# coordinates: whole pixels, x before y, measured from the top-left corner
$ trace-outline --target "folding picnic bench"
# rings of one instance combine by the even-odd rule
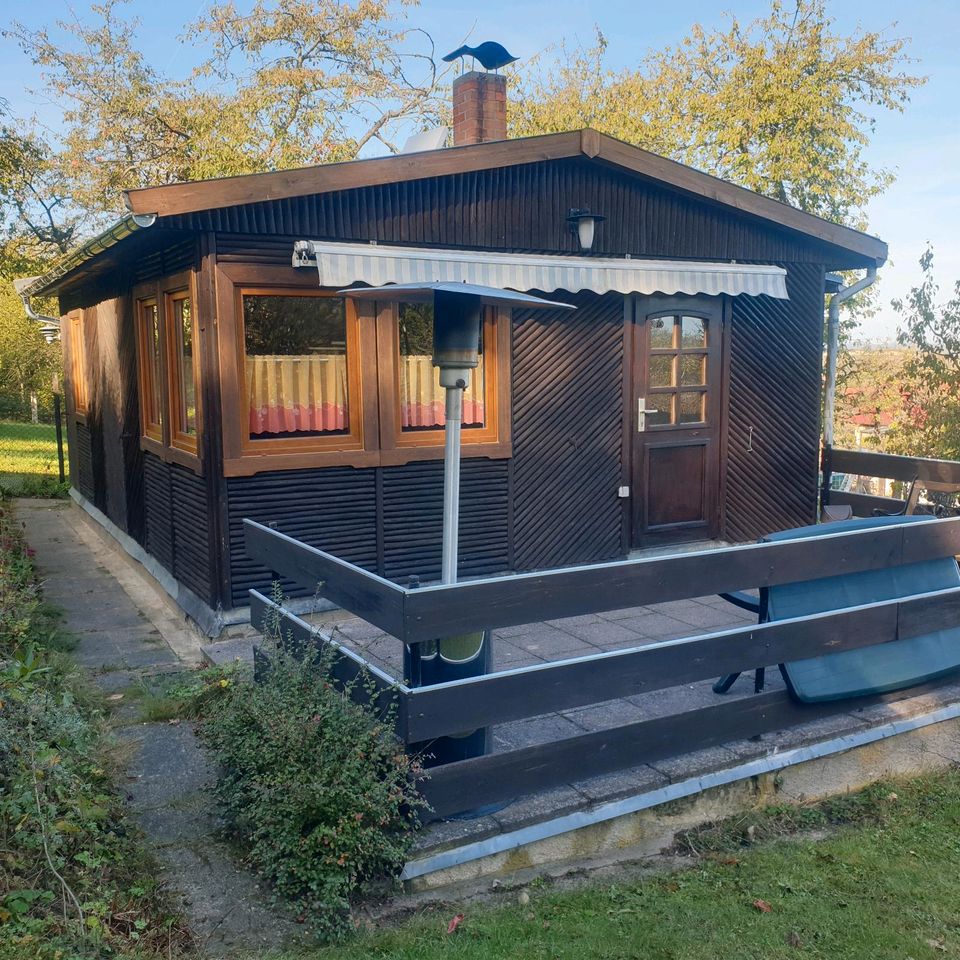
[[[779,665],[791,695],[802,702],[818,702],[891,691],[921,683],[960,669],[960,626],[902,640],[881,641],[874,645]],[[760,622],[783,620],[951,588],[960,587],[960,569],[955,558],[949,557],[874,570],[829,576],[816,580],[778,585],[760,589],[758,598],[745,593],[723,594],[730,602],[757,613]],[[930,516],[890,516],[853,519],[843,522],[844,531],[930,521]],[[822,524],[770,534],[760,542],[768,543],[816,537],[825,533]],[[732,674],[718,680],[713,688],[716,693],[726,693],[740,674]],[[763,666],[756,671],[755,687],[759,691],[763,685]]]

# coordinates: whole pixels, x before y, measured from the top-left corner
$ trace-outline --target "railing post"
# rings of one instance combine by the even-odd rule
[[[61,395],[56,389],[53,393],[53,408],[58,460],[59,479],[60,483],[65,483],[65,464],[62,425]]]
[[[832,479],[832,446],[824,443],[821,456],[821,489],[820,502],[821,510],[830,503],[830,495]]]

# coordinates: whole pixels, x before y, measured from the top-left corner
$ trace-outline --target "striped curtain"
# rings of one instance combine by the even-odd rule
[[[439,382],[439,368],[433,367],[431,356],[408,355],[400,357],[400,407],[401,425],[403,429],[417,429],[441,427],[445,424],[445,400],[444,391]],[[463,425],[483,425],[484,419],[483,359],[481,355],[479,366],[472,371],[469,386],[464,395]]]
[[[345,431],[349,428],[346,358],[343,354],[320,354],[303,356],[276,355],[247,356],[245,368],[249,409],[249,430],[251,435],[302,432],[332,432]]]

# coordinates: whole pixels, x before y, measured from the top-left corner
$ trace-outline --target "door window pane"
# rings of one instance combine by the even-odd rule
[[[654,349],[666,349],[674,347],[674,317],[658,317],[650,320],[648,324],[649,328],[650,347]]]
[[[646,411],[655,411],[645,413],[645,427],[668,425],[674,422],[674,394],[667,393],[650,396],[646,401]]]
[[[346,316],[343,298],[301,295],[256,295],[243,296],[246,395],[250,437],[255,439],[271,436],[299,437],[347,433],[349,429]]]
[[[445,392],[439,381],[439,368],[432,365],[434,315],[432,304],[400,304],[398,312],[399,356],[399,400],[401,428],[404,432],[438,429],[445,425]],[[481,325],[478,366],[471,371],[469,386],[464,392],[463,428],[475,428],[484,426],[484,406],[485,392],[482,323]]]
[[[702,355],[683,355],[680,359],[680,385],[701,385],[705,383],[705,357]]]
[[[178,297],[173,302],[173,322],[176,345],[179,381],[178,385],[179,399],[179,432],[194,437],[197,431],[196,408],[196,387],[194,371],[194,337],[191,301],[189,297]]]
[[[649,387],[665,387],[675,385],[674,374],[674,356],[651,356],[649,364]]]
[[[679,423],[689,423],[702,422],[705,420],[704,411],[704,406],[705,394],[701,392],[682,392],[680,395],[679,410]]]
[[[681,344],[682,348],[702,347],[706,346],[706,322],[699,318],[685,316],[681,318]]]

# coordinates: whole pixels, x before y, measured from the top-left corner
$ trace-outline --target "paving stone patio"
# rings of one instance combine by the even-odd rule
[[[14,505],[43,580],[44,599],[62,609],[65,628],[78,640],[71,656],[90,671],[94,681],[112,699],[108,700],[115,737],[129,748],[123,788],[131,815],[145,834],[147,845],[162,868],[167,885],[175,893],[206,957],[235,956],[238,950],[277,945],[300,938],[304,929],[274,909],[268,892],[260,889],[256,877],[238,864],[217,833],[219,825],[206,790],[213,774],[189,723],[142,723],[131,691],[160,677],[202,664],[202,638],[153,579],[70,501],[20,500]]]

